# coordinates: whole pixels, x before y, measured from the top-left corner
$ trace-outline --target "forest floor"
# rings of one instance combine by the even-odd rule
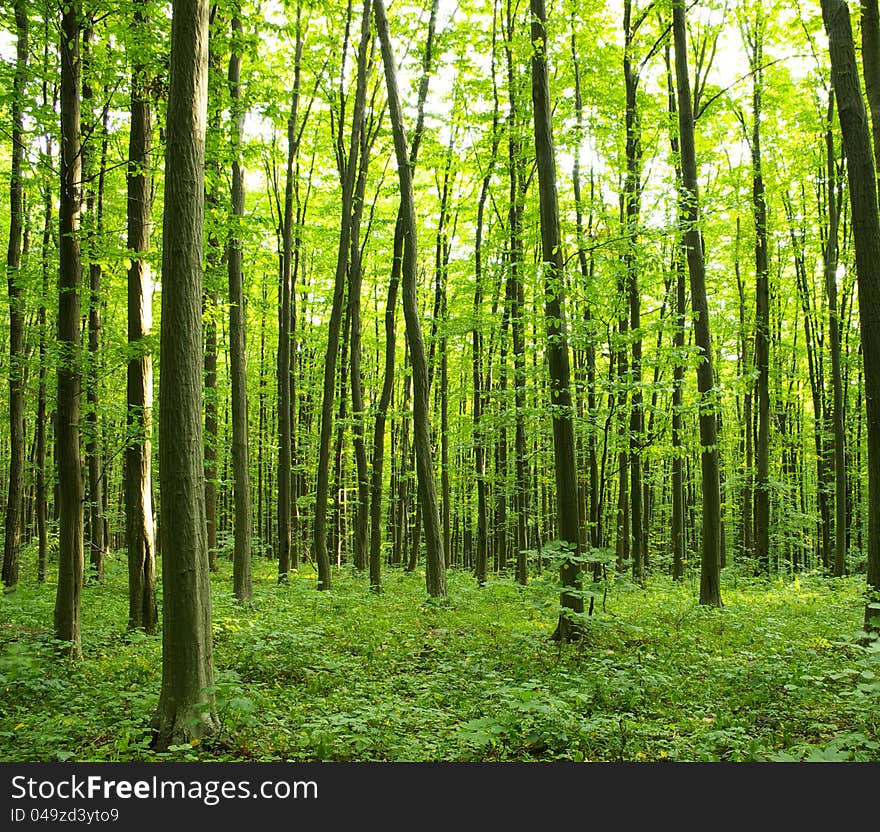
[[[814,575],[760,581],[725,570],[722,610],[699,607],[694,581],[677,584],[655,574],[643,590],[618,577],[598,599],[583,641],[561,646],[549,639],[557,620],[557,588],[551,572],[533,576],[527,588],[496,577],[481,589],[466,570],[449,571],[449,602],[427,601],[423,573],[385,569],[383,594],[370,593],[366,577],[348,568],[334,570],[332,591],[317,592],[315,571],[307,563],[286,587],[277,585],[274,562],[255,560],[254,604],[244,609],[231,598],[231,564],[225,560],[212,580],[217,707],[223,724],[221,738],[159,754],[150,750],[149,720],[157,701],[161,678],[161,636],[126,632],[127,572],[123,552],[108,557],[105,582],[86,586],[82,603],[84,660],[76,664],[54,658],[51,626],[55,592],[52,580],[39,586],[26,567],[17,590],[0,597],[0,760],[9,762],[166,760],[355,761],[723,761],[880,760],[880,645],[859,642],[864,608],[864,576],[831,580]]]

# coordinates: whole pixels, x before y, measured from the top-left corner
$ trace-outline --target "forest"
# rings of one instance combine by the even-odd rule
[[[8,0],[0,11],[0,177],[10,185],[0,210],[7,290],[0,330],[0,493],[5,497],[0,615],[0,761],[880,761],[880,13],[877,0],[224,0]]]

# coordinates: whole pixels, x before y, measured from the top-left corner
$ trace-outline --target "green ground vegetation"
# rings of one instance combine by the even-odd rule
[[[479,588],[468,573],[452,570],[449,602],[426,600],[422,574],[389,570],[383,595],[370,594],[364,577],[345,567],[337,572],[331,592],[315,592],[316,573],[306,564],[287,586],[277,586],[274,562],[260,559],[255,565],[255,602],[244,609],[230,598],[231,564],[223,559],[213,582],[216,696],[224,730],[212,743],[180,746],[160,755],[150,749],[149,721],[160,688],[161,638],[126,631],[125,561],[120,552],[108,561],[105,583],[88,585],[83,602],[85,660],[76,664],[56,658],[51,629],[54,583],[37,584],[29,573],[0,603],[0,759],[11,761],[245,760],[276,761],[767,761],[880,760],[880,647],[861,632],[864,578],[827,579],[816,576],[755,580],[725,569],[724,609],[700,607],[693,585],[656,577],[645,590],[618,578],[601,589],[583,641],[563,646],[549,640],[558,597],[551,570],[534,576],[526,587],[498,578]]]

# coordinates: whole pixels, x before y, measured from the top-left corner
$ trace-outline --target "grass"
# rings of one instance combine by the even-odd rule
[[[562,647],[549,639],[557,617],[557,588],[552,574],[535,575],[525,588],[504,577],[479,588],[468,572],[451,570],[447,604],[426,599],[423,574],[386,570],[382,595],[369,593],[366,578],[345,567],[334,572],[332,591],[317,592],[315,572],[307,565],[285,586],[276,585],[274,562],[256,560],[254,604],[246,609],[232,602],[229,561],[212,580],[217,705],[223,726],[220,739],[159,754],[149,749],[148,721],[157,701],[161,679],[161,637],[126,632],[126,568],[122,552],[108,558],[104,584],[86,586],[82,605],[84,662],[55,659],[51,630],[54,584],[38,585],[27,572],[17,590],[0,598],[0,761],[246,760],[537,761],[723,761],[880,760],[880,650],[859,641],[864,605],[864,576],[832,580],[813,575],[769,582],[725,575],[723,610],[699,607],[695,587],[653,575],[646,590],[617,578],[589,621],[585,639]]]

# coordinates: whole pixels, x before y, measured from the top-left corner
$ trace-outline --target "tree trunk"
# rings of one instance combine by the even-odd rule
[[[127,371],[127,428],[130,439],[126,449],[125,502],[129,581],[129,613],[128,626],[152,632],[158,624],[151,460],[153,385],[152,357],[148,340],[152,324],[152,283],[149,264],[146,257],[150,247],[151,220],[152,130],[147,67],[138,61],[132,68],[131,118],[127,183],[128,195],[128,248],[133,254],[128,272],[128,339],[130,350]],[[141,39],[148,36],[147,0],[141,0],[134,13],[133,27]]]
[[[357,570],[364,570],[368,565],[369,476],[364,433],[364,401],[361,370],[362,347],[361,342],[361,325],[362,257],[360,231],[369,156],[369,149],[364,142],[360,163],[353,210],[351,249],[349,276],[350,354],[350,371],[354,451],[357,479],[357,502],[354,521],[353,561]]]
[[[629,417],[629,492],[632,571],[634,582],[643,585],[645,578],[645,547],[644,542],[641,450],[644,439],[644,420],[641,384],[642,345],[640,316],[641,312],[637,257],[637,239],[641,205],[641,128],[637,97],[639,76],[632,64],[633,41],[638,24],[632,21],[631,0],[626,0],[624,7],[624,29],[626,44],[624,52],[624,70],[626,109],[625,117],[626,137],[626,171],[623,202],[624,206],[625,240],[624,268],[629,319],[629,329],[632,334],[630,374],[627,379],[632,388]]]
[[[428,369],[420,322],[417,294],[417,271],[418,265],[417,226],[413,193],[412,178],[401,104],[397,84],[397,73],[383,0],[374,0],[373,6],[382,53],[400,186],[404,241],[402,268],[402,282],[404,314],[413,372],[413,426],[419,500],[421,505],[426,544],[426,583],[428,595],[435,597],[445,597],[447,593],[445,562],[436,491],[429,419],[428,384]]]
[[[829,117],[826,133],[827,211],[828,220],[827,235],[823,249],[825,288],[828,302],[829,328],[832,381],[832,415],[834,454],[835,506],[834,573],[837,577],[844,575],[846,567],[847,496],[846,475],[846,439],[844,417],[844,401],[841,365],[841,323],[837,298],[838,230],[839,223],[838,202],[840,191],[837,181],[837,164],[835,156],[832,118]],[[829,102],[829,115],[833,116],[833,102]]]
[[[163,614],[162,685],[157,710],[153,718],[154,746],[161,750],[215,733],[220,729],[214,700],[210,584],[205,511],[202,422],[202,240],[204,213],[204,165],[207,95],[208,0],[176,0],[173,10],[165,169],[165,209],[163,226],[161,364],[159,446],[160,454]]]
[[[755,228],[755,269],[756,279],[755,354],[757,411],[756,474],[754,488],[754,554],[758,571],[767,574],[770,568],[770,504],[769,453],[770,431],[769,364],[770,327],[769,306],[770,299],[766,204],[761,155],[760,132],[762,89],[761,65],[763,60],[761,22],[759,17],[750,42],[750,66],[753,76],[753,122],[750,146],[752,157],[752,205]]]
[[[278,583],[287,583],[290,569],[298,566],[296,558],[292,558],[292,510],[297,496],[292,486],[293,413],[291,366],[291,347],[293,323],[294,235],[293,221],[294,181],[299,144],[298,122],[303,44],[301,21],[301,3],[296,4],[296,42],[294,64],[294,81],[291,99],[291,109],[287,127],[288,148],[285,181],[285,191],[281,266],[279,278],[279,308],[276,381],[278,389],[278,458],[277,533]]]
[[[327,549],[326,518],[330,470],[330,447],[332,434],[337,362],[352,234],[352,211],[366,94],[366,66],[370,16],[369,0],[365,0],[357,62],[357,83],[347,158],[338,160],[342,189],[340,230],[331,314],[327,327],[328,339],[324,363],[321,419],[317,466],[315,510],[313,532],[313,547],[318,568],[318,589],[328,590],[331,586],[330,560]],[[343,126],[341,122],[339,128],[341,141]]]
[[[66,643],[65,652],[75,658],[81,657],[80,610],[84,560],[83,531],[83,490],[80,449],[80,407],[81,385],[80,354],[80,293],[81,289],[80,224],[80,189],[82,178],[80,116],[80,54],[81,12],[80,3],[75,0],[64,9],[61,26],[61,193],[59,205],[59,238],[60,260],[57,335],[59,350],[56,441],[56,458],[58,483],[59,547],[59,572],[54,617],[56,638]]]
[[[84,414],[85,461],[88,479],[89,568],[91,578],[102,582],[106,543],[104,534],[101,429],[99,414],[100,358],[100,312],[102,267],[100,261],[100,241],[103,223],[103,194],[107,151],[106,114],[93,111],[94,93],[91,81],[91,45],[94,35],[91,19],[83,35],[82,65],[83,69],[82,103],[87,113],[88,122],[87,129],[92,143],[98,135],[102,138],[97,172],[93,168],[93,155],[87,143],[82,148],[83,177],[86,184],[86,194],[88,277],[88,360],[86,364],[86,389],[87,407]]]
[[[702,483],[702,534],[700,604],[721,606],[720,578],[721,560],[721,511],[719,465],[712,347],[705,279],[705,267],[699,223],[699,205],[693,112],[687,60],[686,24],[684,0],[673,0],[673,25],[682,180],[680,196],[685,224],[684,239],[687,255],[694,320],[694,341],[701,353],[701,360],[697,370],[698,391],[701,399],[699,423]]]
[[[10,186],[10,223],[6,265],[10,321],[9,337],[10,342],[9,388],[10,453],[2,576],[3,585],[13,587],[18,583],[22,517],[21,512],[23,492],[25,455],[24,416],[25,403],[24,378],[25,345],[24,328],[24,299],[19,277],[24,216],[22,169],[25,148],[24,137],[23,98],[27,72],[28,50],[28,20],[26,0],[16,0],[14,9],[17,35],[17,53],[12,93],[12,136]]]
[[[867,120],[859,83],[849,10],[845,0],[821,0],[823,17],[829,40],[833,85],[835,92],[847,167],[855,253],[864,372],[868,458],[868,505],[874,507],[880,500],[880,272],[880,219],[878,209],[876,174]],[[880,512],[871,509],[868,513],[867,582],[870,588],[880,591]]]
[[[231,108],[232,163],[231,186],[232,226],[227,246],[227,257],[230,309],[230,364],[232,404],[232,446],[235,514],[234,521],[233,586],[234,597],[240,602],[250,602],[253,593],[251,567],[252,529],[252,505],[249,469],[249,451],[246,334],[247,324],[242,270],[243,246],[240,236],[245,210],[244,177],[240,156],[240,147],[245,113],[242,106],[241,73],[243,31],[240,17],[236,14],[232,20],[232,37],[228,76],[232,103]]]
[[[564,642],[578,636],[582,626],[575,617],[584,611],[583,598],[579,591],[581,583],[579,532],[580,528],[570,378],[570,366],[564,309],[564,266],[557,189],[547,57],[546,13],[544,0],[531,0],[531,40],[532,44],[531,73],[535,142],[540,204],[540,220],[545,300],[545,311],[554,451],[558,533],[560,542],[567,547],[560,570],[562,586],[560,601],[561,610],[554,638]]]

